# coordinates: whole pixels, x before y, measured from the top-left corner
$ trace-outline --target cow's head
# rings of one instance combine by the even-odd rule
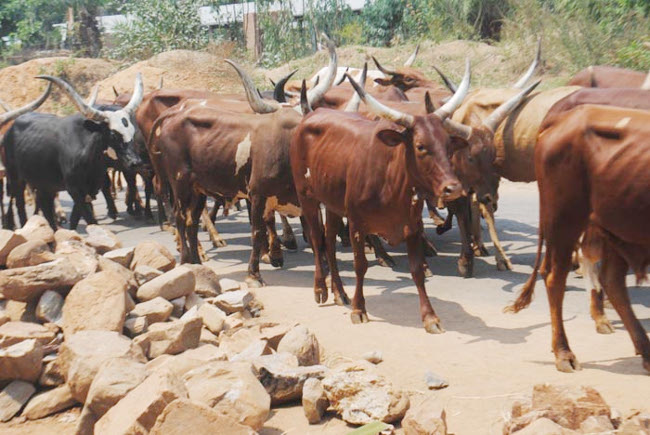
[[[425,116],[415,116],[395,110],[380,103],[366,92],[352,78],[347,76],[353,87],[370,111],[393,123],[380,126],[376,134],[378,139],[389,147],[405,146],[407,171],[417,189],[426,194],[435,196],[445,201],[451,201],[463,195],[462,185],[452,170],[448,155],[448,149],[454,144],[464,147],[466,142],[451,142],[450,137],[467,138],[470,133],[470,129],[449,119],[449,117],[461,103],[468,91],[470,79],[470,66],[467,60],[464,79],[457,91],[442,107]]]
[[[75,105],[88,122],[93,123],[95,128],[106,129],[108,139],[105,146],[113,149],[123,164],[129,168],[135,168],[142,162],[134,149],[134,141],[137,129],[135,122],[134,115],[137,108],[142,101],[143,95],[143,86],[141,74],[137,74],[134,91],[129,102],[124,107],[116,106],[103,107],[97,108],[85,101],[81,97],[70,84],[59,78],[51,76],[38,76],[38,77],[52,82],[61,88]]]
[[[393,70],[383,67],[374,56],[372,58],[377,68],[387,77],[375,79],[375,82],[383,86],[394,86],[405,92],[410,89],[417,87],[434,87],[435,85],[432,81],[427,78],[423,73],[416,69],[412,68],[412,66],[417,56],[419,49],[419,44],[415,50],[403,66]]]

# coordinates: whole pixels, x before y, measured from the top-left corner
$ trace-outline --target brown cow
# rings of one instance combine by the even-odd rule
[[[567,86],[578,86],[594,88],[642,88],[646,79],[646,73],[618,67],[608,66],[590,66],[578,72],[568,83]]]
[[[583,105],[554,118],[540,134],[535,153],[535,165],[540,193],[540,222],[538,251],[534,271],[515,302],[507,309],[516,312],[528,306],[532,298],[544,242],[547,249],[541,269],[547,289],[552,321],[552,345],[558,370],[568,372],[581,368],[570,347],[563,326],[562,305],[567,275],[571,268],[571,256],[581,234],[591,225],[603,242],[600,278],[609,299],[621,318],[632,339],[637,353],[642,356],[644,368],[650,372],[650,341],[632,310],[625,283],[626,271],[631,267],[639,282],[646,277],[646,270],[650,262],[650,234],[647,229],[650,212],[650,175],[647,169],[650,164],[650,111],[591,105]]]
[[[462,186],[451,170],[446,150],[450,143],[447,128],[453,134],[464,134],[466,130],[447,119],[463,99],[469,86],[469,60],[464,80],[456,94],[442,107],[433,114],[425,116],[414,116],[391,109],[378,102],[348,77],[363,101],[377,114],[387,120],[373,121],[356,114],[324,109],[319,109],[307,116],[296,129],[291,144],[291,167],[304,217],[310,232],[315,261],[314,293],[317,302],[322,303],[327,300],[327,290],[321,257],[323,230],[319,220],[321,203],[326,207],[325,249],[332,280],[332,291],[338,304],[348,300],[337,269],[334,241],[338,229],[329,223],[338,223],[343,216],[347,217],[353,250],[357,283],[352,305],[351,319],[355,323],[368,322],[363,293],[363,279],[368,266],[364,251],[364,241],[367,234],[379,235],[393,245],[406,240],[411,272],[419,293],[421,318],[426,331],[433,333],[444,332],[428,298],[424,285],[424,259],[421,239],[423,230],[421,216],[424,196],[434,196],[449,200],[457,199],[462,193]]]

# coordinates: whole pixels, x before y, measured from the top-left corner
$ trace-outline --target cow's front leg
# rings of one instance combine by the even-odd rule
[[[406,238],[408,256],[409,260],[409,267],[418,291],[421,317],[425,330],[430,333],[441,333],[445,332],[440,323],[440,320],[435,313],[427,295],[424,283],[425,274],[424,265],[424,253],[421,241],[422,234],[418,232]]]
[[[282,233],[281,244],[287,249],[291,251],[295,251],[298,249],[296,239],[293,231],[291,225],[290,225],[286,216],[281,215],[282,227]]]
[[[252,249],[249,261],[248,270],[248,275],[245,281],[251,287],[261,287],[265,285],[260,273],[259,268],[260,253],[264,242],[265,233],[264,228],[264,210],[266,198],[260,195],[250,193],[250,202],[249,215],[251,223],[252,235]]]
[[[283,255],[279,238],[277,234],[275,223],[275,210],[270,210],[268,214],[264,218],[267,233],[269,250],[269,256],[270,262],[273,267],[282,267],[284,263]]]
[[[473,245],[474,256],[488,256],[489,253],[482,240],[482,232],[480,223],[481,215],[481,211],[479,208],[479,204],[476,198],[476,195],[472,195],[470,202],[470,212],[471,234]]]
[[[102,193],[105,198],[107,206],[108,216],[112,219],[116,219],[118,214],[114,199],[111,193],[111,182],[110,178],[106,172],[104,179],[104,182],[102,186]],[[84,218],[85,220],[85,213]]]
[[[344,290],[342,282],[339,273],[336,257],[336,238],[340,228],[342,225],[342,217],[328,211],[326,213],[325,240],[326,254],[331,276],[331,289],[336,305],[347,305],[351,302]]]
[[[42,210],[43,214],[51,227],[55,232],[57,229],[57,224],[56,217],[54,211],[54,198],[56,194],[42,191],[38,191],[36,194],[36,202],[38,207]]]
[[[473,277],[474,253],[471,245],[470,222],[470,213],[468,200],[465,196],[454,201],[450,208],[453,208],[453,212],[456,216],[459,227],[461,240],[461,253],[458,262],[458,271],[461,276],[465,278]]]
[[[491,205],[480,204],[481,212],[487,223],[488,230],[496,251],[495,257],[496,261],[497,269],[501,271],[513,269],[512,263],[502,247],[496,230],[496,226],[494,218],[494,212]]]
[[[365,298],[363,292],[363,281],[368,268],[368,263],[365,254],[365,235],[350,217],[348,217],[350,240],[354,255],[354,264],[356,279],[356,284],[355,293],[352,302],[352,308],[351,319],[354,324],[369,322],[365,304]]]

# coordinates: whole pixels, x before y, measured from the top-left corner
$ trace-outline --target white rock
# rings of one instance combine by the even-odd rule
[[[215,334],[219,334],[224,326],[224,322],[226,318],[226,314],[221,310],[215,306],[205,303],[200,305],[197,312],[198,316],[201,318],[203,323],[207,329],[211,332]]]
[[[99,254],[103,254],[109,251],[121,248],[122,247],[121,243],[114,233],[106,228],[95,224],[90,224],[85,228],[88,234],[85,240],[87,244],[95,249]]]
[[[315,336],[304,325],[297,325],[288,332],[280,341],[277,348],[277,352],[287,352],[295,355],[298,359],[300,365],[305,366],[315,365],[320,363],[320,350],[318,341]]]
[[[223,278],[219,280],[219,284],[222,292],[226,292],[238,290],[241,288],[241,284],[238,282],[234,280],[227,278]]]
[[[371,351],[366,353],[361,357],[364,359],[369,362],[373,364],[378,364],[382,362],[383,360],[383,355],[381,351]]]
[[[111,250],[103,254],[103,257],[110,260],[116,262],[124,267],[129,268],[134,253],[135,247],[126,247],[128,248],[123,248]]]
[[[181,266],[147,282],[140,287],[137,292],[137,298],[142,301],[146,301],[158,297],[162,297],[167,300],[171,300],[180,297],[185,296],[194,291],[195,281],[193,272],[185,267]]]
[[[25,381],[15,380],[6,386],[0,393],[0,422],[6,422],[15,416],[29,399],[34,394],[36,390],[33,385]]]
[[[247,290],[235,290],[226,292],[210,300],[210,302],[214,304],[228,314],[236,312],[242,311],[250,304],[253,299],[253,295]]]

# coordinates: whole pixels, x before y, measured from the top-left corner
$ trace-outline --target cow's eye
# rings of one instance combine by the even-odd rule
[[[122,124],[125,126],[123,127],[128,127],[128,122],[126,118],[122,118]]]
[[[422,153],[426,151],[426,150],[425,146],[421,145],[417,145],[416,147],[417,151]]]

